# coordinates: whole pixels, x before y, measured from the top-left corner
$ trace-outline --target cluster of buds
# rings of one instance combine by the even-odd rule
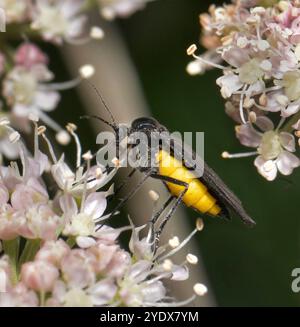
[[[14,162],[0,168],[0,306],[180,306],[190,303],[195,297],[204,295],[208,289],[201,283],[195,285],[192,297],[178,302],[168,295],[165,280],[181,281],[189,279],[189,265],[197,265],[198,259],[194,254],[188,254],[184,262],[177,264],[172,261],[177,252],[181,250],[197,232],[203,229],[203,222],[199,220],[194,230],[182,242],[175,236],[166,244],[156,246],[151,223],[137,228],[132,222],[118,228],[108,226],[110,214],[106,213],[108,196],[113,196],[113,186],[107,186],[118,169],[117,165],[109,172],[99,163],[93,165],[91,161],[93,157],[89,151],[83,154],[75,124],[67,124],[67,131],[74,140],[77,148],[76,168],[72,169],[65,161],[63,155],[58,159],[50,141],[46,134],[46,126],[38,126],[38,121],[35,117],[32,121],[34,128],[34,151],[31,155],[18,132],[12,128],[8,120],[3,118],[0,122],[1,127],[6,130],[10,142],[16,146],[21,160],[21,166]],[[123,250],[118,242],[119,235],[127,231],[131,233],[128,250]],[[48,149],[48,156],[39,149],[42,140]],[[140,234],[146,231],[143,238]]]
[[[235,129],[237,138],[245,146],[254,148],[254,151],[238,154],[223,153],[223,158],[232,158],[256,155],[254,163],[259,173],[269,181],[274,180],[279,172],[284,175],[292,174],[294,168],[300,167],[300,160],[294,153],[296,149],[295,135],[299,137],[300,113],[300,71],[299,67],[300,57],[300,31],[299,27],[300,15],[300,2],[296,0],[287,1],[241,0],[236,0],[229,4],[222,7],[211,6],[208,13],[200,15],[200,23],[202,27],[202,45],[208,49],[201,57],[196,54],[197,47],[193,44],[188,50],[188,54],[195,58],[188,66],[187,71],[193,75],[202,74],[207,68],[214,67],[219,69],[224,73],[217,80],[217,84],[220,88],[222,97],[226,100],[225,108],[227,114],[238,124]]]

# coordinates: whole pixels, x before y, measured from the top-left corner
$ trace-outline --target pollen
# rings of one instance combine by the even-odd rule
[[[193,265],[197,264],[198,262],[198,258],[197,256],[192,254],[188,254],[186,257],[187,262]]]
[[[180,245],[180,241],[178,237],[176,236],[175,236],[168,241],[170,242],[168,242],[171,247],[174,248],[178,247]]]
[[[198,296],[202,296],[206,294],[208,290],[207,291],[207,287],[204,284],[198,283],[196,284],[195,284],[193,288],[196,295],[197,294]]]
[[[202,218],[198,218],[196,221],[196,228],[198,231],[202,231],[204,228],[204,223]]]
[[[195,51],[197,50],[197,46],[194,44],[192,44],[192,45],[188,47],[187,51],[187,55],[191,56],[194,55]]]

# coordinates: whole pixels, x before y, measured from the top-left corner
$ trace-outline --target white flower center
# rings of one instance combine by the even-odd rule
[[[258,148],[258,152],[262,155],[265,160],[269,160],[276,159],[281,152],[282,152],[282,148],[279,135],[274,131],[269,131],[264,133],[262,139],[260,147]]]
[[[257,82],[262,76],[263,78],[264,73],[260,66],[261,62],[257,59],[253,59],[243,64],[239,69],[239,77],[241,82],[244,83],[249,84],[253,84]]]
[[[72,234],[76,235],[85,236],[89,236],[93,234],[95,230],[95,223],[92,217],[84,213],[79,213],[79,214],[73,217],[72,218],[71,224]]]
[[[5,0],[0,0],[0,7],[5,9],[5,13],[9,20],[16,20],[20,19],[25,12],[27,4],[26,5],[25,1]]]
[[[89,307],[93,306],[92,300],[91,299],[83,290],[79,289],[72,289],[66,293],[64,297],[65,306],[70,307]]]
[[[300,72],[298,71],[292,71],[285,73],[285,75],[283,76],[283,80],[281,84],[284,86],[286,96],[288,97],[290,101],[294,101],[299,99],[300,97]]]
[[[60,36],[65,34],[66,31],[68,26],[68,22],[61,12],[59,7],[53,7],[48,6],[41,8],[40,13],[38,20],[38,24],[40,28],[46,32],[53,34],[51,35],[56,35]]]
[[[21,103],[27,105],[31,104],[35,95],[35,94],[37,87],[37,82],[33,75],[31,73],[27,72],[24,72],[20,73],[19,78],[14,80],[13,83],[13,89],[15,100],[17,103]]]

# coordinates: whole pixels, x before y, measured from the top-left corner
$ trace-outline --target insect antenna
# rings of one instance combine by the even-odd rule
[[[110,126],[113,125],[116,127],[117,125],[114,117],[111,111],[105,101],[103,97],[100,92],[94,84],[88,80],[85,80],[94,90],[98,96],[102,104],[108,113],[111,119],[112,123]],[[93,116],[93,118],[96,118],[96,116]]]
[[[91,119],[91,118],[100,120],[101,121],[109,126],[115,130],[113,131],[117,131],[117,127],[116,125],[111,123],[104,119],[96,115],[84,115],[79,117],[81,118],[79,119]]]

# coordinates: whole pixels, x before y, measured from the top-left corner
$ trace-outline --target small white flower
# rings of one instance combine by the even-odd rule
[[[216,82],[221,88],[221,93],[222,95],[225,99],[231,97],[232,94],[242,88],[243,84],[240,79],[238,75],[232,73],[228,73],[230,74],[227,74],[218,78]]]
[[[44,112],[48,112],[55,109],[60,99],[59,93],[51,89],[51,85],[48,89],[46,82],[50,81],[53,77],[53,75],[44,64],[38,64],[28,68],[21,66],[17,66],[11,70],[4,80],[3,94],[7,101],[12,107],[13,113],[18,117],[22,118],[26,117],[27,118],[31,115],[36,115],[41,118],[45,119],[45,115]]]
[[[107,203],[106,198],[104,192],[90,193],[85,200],[80,211],[78,209],[77,204],[75,200],[72,196],[68,194],[64,195],[60,198],[60,205],[64,214],[64,218],[66,219],[66,224],[64,230],[64,234],[67,235],[86,237],[96,235],[96,224],[102,216],[106,208]]]
[[[263,77],[264,73],[262,69],[261,68],[261,63],[259,60],[255,59],[251,59],[251,60],[242,65],[239,69],[239,78],[242,83],[251,84],[252,84],[256,83],[259,79]]]
[[[16,22],[17,23],[23,22],[29,18],[29,11],[31,4],[31,0],[24,0],[20,1],[10,0],[0,0],[0,8],[2,8],[5,10],[5,14],[7,22],[10,23]]]
[[[246,146],[257,148],[257,154],[259,154],[254,163],[257,168],[259,173],[268,180],[271,181],[275,179],[277,175],[277,171],[284,175],[290,175],[294,168],[300,167],[300,159],[290,152],[295,152],[295,140],[292,134],[285,132],[279,132],[275,130],[272,121],[266,117],[258,117],[255,125],[260,128],[261,132],[253,128],[253,126],[249,123],[238,127],[236,134],[241,143]]]
[[[93,166],[86,172],[83,171],[83,167],[79,167],[75,173],[71,170],[69,166],[64,162],[64,156],[61,156],[58,162],[52,165],[51,169],[52,175],[60,189],[67,193],[69,193],[76,197],[81,197],[83,192],[86,187],[87,192],[91,192],[95,191],[99,189],[105,185],[112,179],[116,172],[116,169],[106,174],[104,167],[97,165],[98,166]],[[103,173],[99,174],[99,168]],[[85,183],[86,179],[87,181],[86,186]]]
[[[146,6],[146,3],[154,0],[98,0],[98,1],[100,8],[100,12],[103,17],[108,20],[112,20],[116,17],[127,17],[131,15],[135,12],[142,9]]]
[[[84,0],[37,0],[36,6],[33,15],[32,28],[40,31],[43,36],[46,40],[50,40],[57,43],[62,43],[62,40],[71,41],[82,36],[87,19],[87,17],[81,13],[84,4]]]

